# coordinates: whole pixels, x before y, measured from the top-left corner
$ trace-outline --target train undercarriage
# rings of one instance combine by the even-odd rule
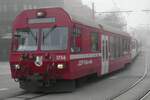
[[[29,78],[25,78],[19,79],[20,88],[21,88],[29,92],[40,92],[44,93],[55,92],[70,92],[74,91],[74,90],[76,87],[76,80],[57,80],[53,79],[44,81],[40,76],[34,75],[36,76],[33,76]]]

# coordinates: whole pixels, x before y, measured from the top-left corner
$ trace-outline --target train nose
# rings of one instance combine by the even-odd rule
[[[43,57],[41,56],[36,56],[36,58],[34,62],[34,63],[37,67],[41,67],[43,64]]]

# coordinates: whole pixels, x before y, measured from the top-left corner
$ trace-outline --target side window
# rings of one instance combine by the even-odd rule
[[[82,31],[78,28],[74,28],[73,30],[73,34],[76,38],[77,37],[79,36],[81,32],[79,31]]]
[[[130,49],[130,40],[128,39],[124,39],[124,52],[128,52]]]
[[[99,50],[98,47],[98,32],[93,32],[91,35],[91,43],[92,41],[91,46],[91,50],[94,51],[98,51]]]
[[[114,36],[111,36],[110,39],[110,53],[111,59],[114,59],[115,57],[115,45]]]
[[[72,38],[71,42],[72,40],[71,47],[71,51],[72,53],[76,52],[80,52],[81,50],[81,29],[76,27],[74,29],[73,27]]]
[[[120,45],[119,41],[119,37],[117,37],[117,57],[121,56],[120,55],[120,46],[119,43]]]
[[[122,43],[123,45],[123,40],[121,36],[119,39],[120,51],[120,57],[123,56],[123,46]]]
[[[122,46],[121,43],[122,45],[121,37],[119,37],[119,57],[123,56],[122,55]]]
[[[115,37],[115,47],[116,51],[115,49],[115,55],[116,53],[115,58],[121,57],[120,56],[120,39],[117,35],[117,37]]]
[[[118,46],[119,44],[119,57],[123,56],[122,55],[122,38],[121,37],[118,38],[119,40],[118,44],[119,42]]]
[[[128,52],[128,40],[126,38],[126,52]]]
[[[124,45],[124,50],[122,51],[126,52],[127,48],[126,50],[126,46],[127,42],[125,38],[124,39],[124,43],[123,47]]]
[[[103,41],[102,45],[103,43],[102,49],[103,47],[102,51],[103,50],[102,52],[103,56],[103,60],[105,57],[105,41],[103,39],[102,43]]]
[[[128,40],[128,51],[130,51],[130,43],[131,43],[129,39]]]
[[[114,40],[114,58],[118,57],[117,56],[117,40],[115,35]]]

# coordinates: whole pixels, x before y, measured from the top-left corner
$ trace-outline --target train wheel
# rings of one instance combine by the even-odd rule
[[[20,88],[28,92],[33,92],[37,93],[42,92],[42,90],[38,88],[43,84],[39,85],[41,84],[37,84],[37,82],[33,83],[34,82],[23,81],[19,81]]]
[[[45,93],[58,92],[72,92],[76,89],[75,80],[56,80],[56,83],[53,83],[48,86],[47,84],[46,86],[42,84],[35,82],[37,83],[34,83],[30,81],[30,82],[26,81],[22,81],[18,82],[20,83],[20,88],[21,88],[28,92],[34,92],[38,93],[41,92]]]
[[[45,93],[54,92],[72,92],[76,89],[75,80],[57,80],[56,83],[50,86],[45,88],[44,91]]]

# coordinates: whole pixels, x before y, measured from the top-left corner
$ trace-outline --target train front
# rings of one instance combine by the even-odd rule
[[[59,80],[59,81],[66,80],[70,80],[70,73],[68,65],[69,63],[69,28],[71,25],[70,18],[65,11],[59,8],[49,8],[51,9],[46,9],[30,10],[24,11],[19,15],[16,18],[13,24],[13,30],[12,45],[10,55],[10,65],[11,69],[12,77],[13,78],[20,83],[20,87],[24,89],[31,90],[38,89],[33,87],[41,87],[43,86],[46,87],[53,86],[56,81]]]

